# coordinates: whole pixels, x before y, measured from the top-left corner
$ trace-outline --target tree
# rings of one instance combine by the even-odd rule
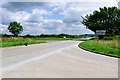
[[[22,24],[21,26],[19,22],[18,24],[15,20],[15,22],[12,22],[10,23],[8,29],[10,33],[11,31],[11,33],[15,35],[13,36],[18,36],[18,34],[20,34],[23,30]]]
[[[81,23],[83,24],[89,29],[96,33],[96,30],[106,30],[107,34],[116,34],[116,35],[120,34],[120,10],[118,9],[116,8],[118,7],[107,7],[109,8],[103,7],[105,8],[99,8],[99,11],[95,10],[93,13],[93,14],[88,15],[88,13],[84,18],[82,15],[83,21]]]
[[[24,36],[28,37],[32,37],[31,36],[30,34],[28,34]]]

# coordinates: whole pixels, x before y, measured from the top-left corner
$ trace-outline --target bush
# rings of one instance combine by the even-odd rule
[[[104,37],[104,40],[113,40],[113,38],[111,37]]]
[[[93,40],[97,39],[97,37],[93,37],[89,40]]]

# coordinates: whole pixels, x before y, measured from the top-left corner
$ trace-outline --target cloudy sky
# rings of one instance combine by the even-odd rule
[[[24,29],[22,35],[29,34],[35,35],[42,34],[57,34],[61,33],[72,34],[79,34],[77,35],[84,34],[92,34],[93,32],[87,29],[86,28],[86,27],[79,22],[82,21],[81,15],[82,16],[86,16],[84,15],[92,13],[94,10],[98,10],[100,6],[101,7],[105,7],[103,6],[110,7],[119,5],[117,3],[118,0],[108,0],[108,2],[72,2],[2,2],[0,9],[2,9],[2,12],[0,12],[2,20],[2,23],[0,24],[2,33],[10,34],[7,28],[10,22],[16,21],[22,24]]]

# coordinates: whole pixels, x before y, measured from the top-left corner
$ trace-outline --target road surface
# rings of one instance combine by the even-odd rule
[[[117,78],[118,76],[118,60],[117,58],[113,58],[97,54],[86,51],[83,50],[78,47],[78,44],[82,42],[83,41],[60,41],[62,42],[47,43],[39,44],[24,46],[15,47],[7,48],[2,48],[2,64],[3,70],[2,77],[5,78]]]

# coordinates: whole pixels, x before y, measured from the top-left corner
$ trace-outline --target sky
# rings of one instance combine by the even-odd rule
[[[23,31],[21,34],[22,35],[30,34],[34,35],[47,34],[58,34],[62,33],[69,34],[77,35],[86,34],[93,34],[95,33],[90,30],[85,28],[87,27],[80,23],[80,21],[84,20],[80,17],[83,16],[85,16],[87,14],[92,14],[94,10],[99,10],[99,7],[101,7],[103,8],[104,6],[109,7],[116,6],[117,8],[118,4],[118,1],[120,0],[108,0],[108,2],[96,2],[98,1],[92,2],[2,2],[2,4],[0,4],[0,10],[2,10],[0,13],[1,14],[0,18],[2,18],[2,22],[0,24],[1,28],[0,29],[3,34],[10,34],[10,33],[7,28],[8,27],[10,22],[16,21],[20,23],[23,27],[24,30]]]

